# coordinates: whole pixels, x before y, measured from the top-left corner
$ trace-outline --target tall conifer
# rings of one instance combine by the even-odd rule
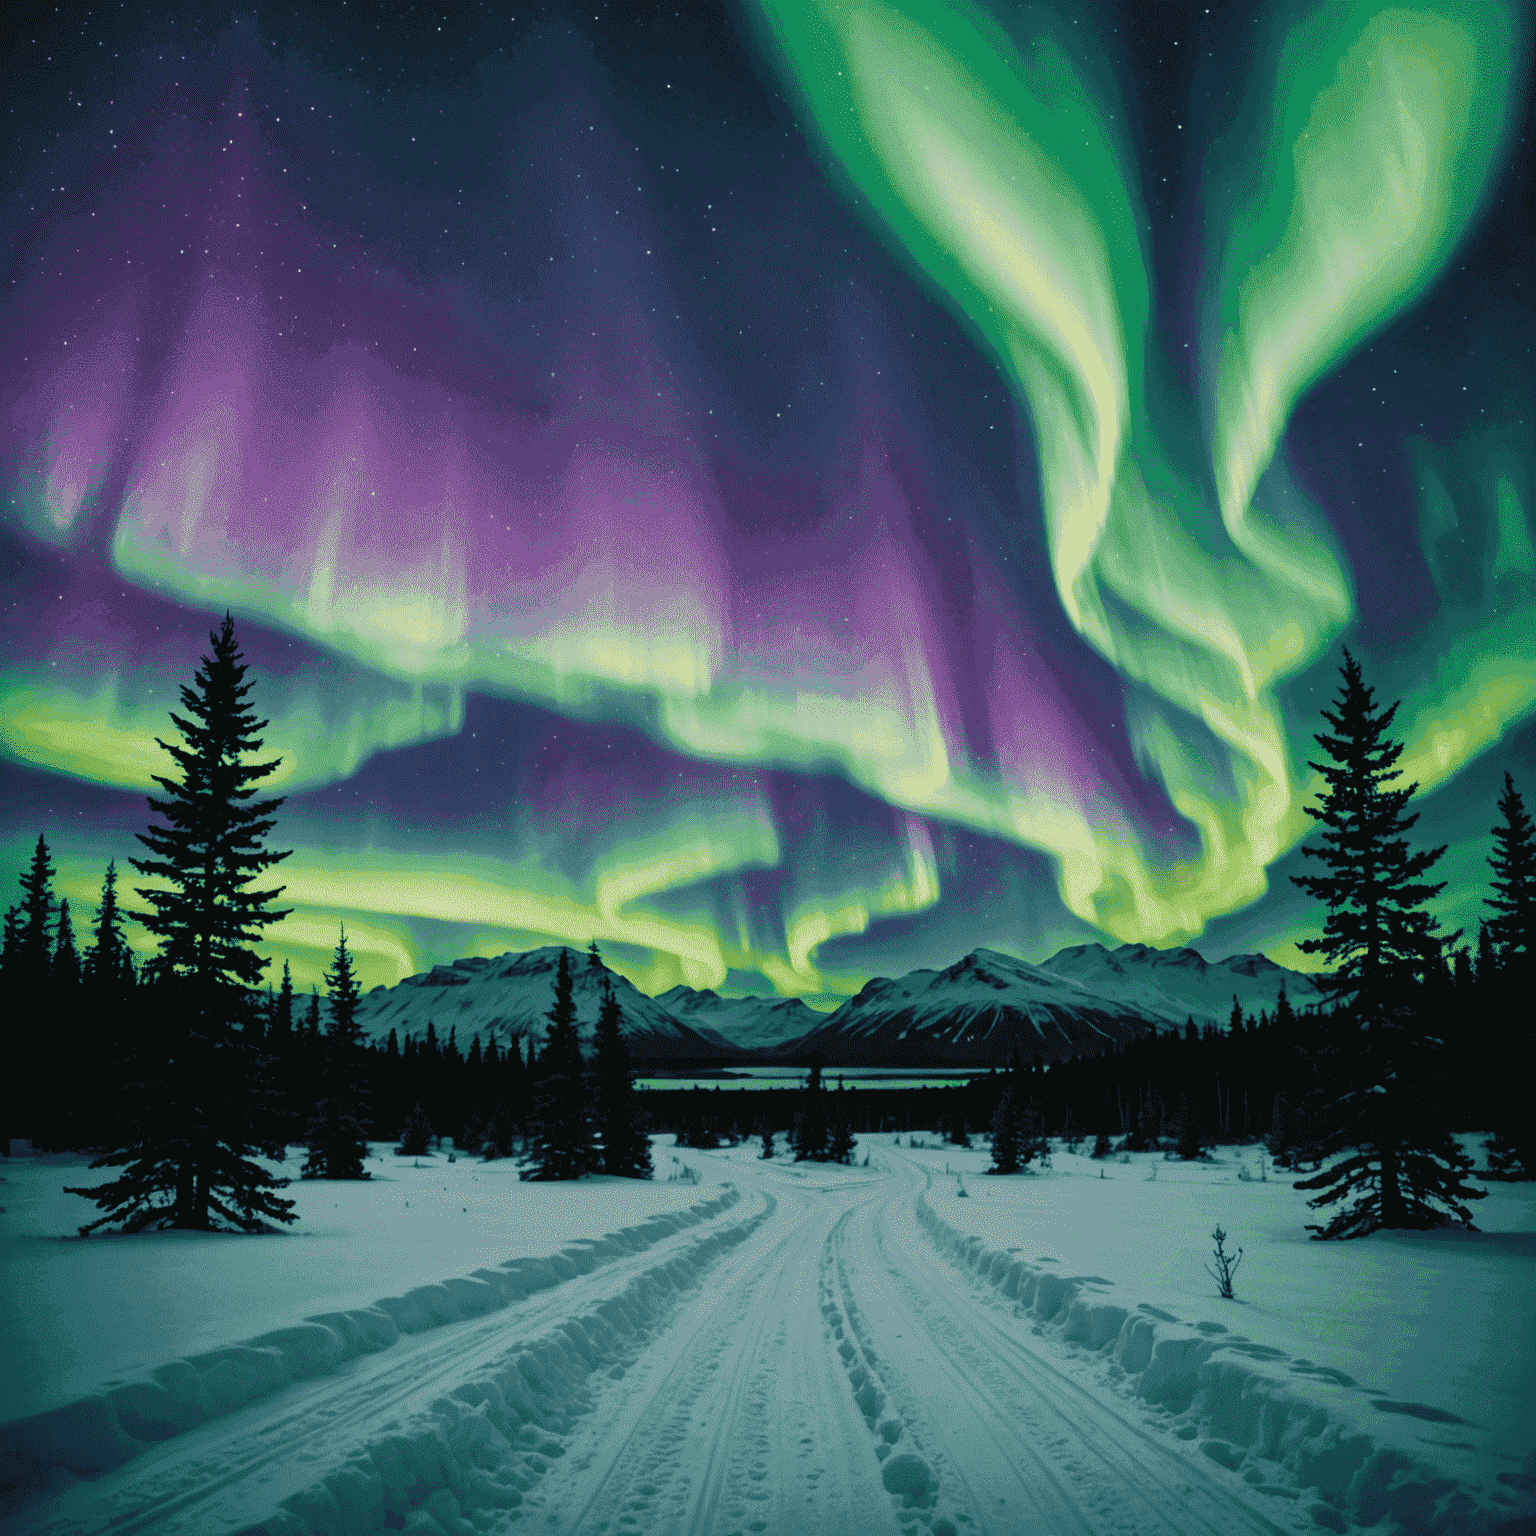
[[[175,763],[177,777],[155,776],[166,798],[149,797],[150,808],[163,821],[138,837],[152,856],[131,861],[140,874],[163,883],[136,889],[149,908],[135,915],[160,941],[154,1039],[144,1038],[138,1056],[142,1079],[124,1089],[133,1113],[114,1146],[91,1165],[125,1167],[123,1175],[99,1189],[74,1189],[106,1211],[81,1233],[111,1223],[135,1230],[151,1225],[208,1230],[220,1219],[245,1231],[260,1231],[270,1220],[293,1221],[291,1202],[274,1193],[283,1183],[251,1160],[268,1139],[256,1122],[259,1098],[248,1091],[257,1066],[240,1033],[249,996],[267,962],[250,947],[265,927],[288,914],[273,909],[282,889],[251,889],[251,883],[288,855],[265,848],[279,799],[258,800],[256,786],[276,770],[279,761],[250,762],[266,726],[247,701],[252,689],[228,614],[189,686],[179,690],[184,713],[170,715],[184,744],[156,741]]]
[[[20,878],[23,896],[21,905],[20,982],[36,994],[33,1002],[39,1002],[51,968],[52,950],[50,939],[51,919],[56,907],[52,889],[52,879],[55,872],[44,836],[40,834],[27,870]]]
[[[819,1053],[812,1053],[806,1086],[800,1096],[800,1104],[795,1116],[790,1140],[796,1161],[809,1160],[825,1161],[827,1146],[827,1116],[824,1090],[822,1086],[822,1060]]]
[[[364,1068],[360,1028],[355,1019],[360,995],[342,927],[331,970],[326,973],[331,1020],[323,1045],[323,1094],[309,1128],[309,1152],[302,1176],[307,1179],[367,1179],[370,1175],[364,1166],[368,1148],[362,1118],[364,1096],[359,1082]]]
[[[1521,1060],[1529,1061],[1536,1027],[1536,829],[1508,772],[1498,807],[1502,821],[1491,830],[1494,841],[1492,895],[1485,900],[1492,913],[1482,929],[1476,984],[1483,1013],[1496,1032],[1491,1060],[1494,1071],[1488,1106],[1496,1133],[1489,1149],[1491,1167],[1503,1177],[1536,1178],[1536,1116],[1533,1112],[1527,1072],[1508,1070]]]
[[[1324,829],[1320,846],[1304,846],[1303,855],[1321,861],[1328,873],[1293,877],[1298,886],[1327,904],[1323,938],[1301,941],[1302,951],[1322,955],[1334,969],[1318,980],[1337,1000],[1316,1066],[1325,1096],[1326,1131],[1312,1150],[1317,1156],[1348,1155],[1295,1187],[1320,1191],[1310,1206],[1345,1205],[1324,1225],[1308,1225],[1317,1238],[1354,1237],[1376,1229],[1471,1224],[1465,1201],[1485,1194],[1461,1181],[1472,1165],[1451,1137],[1437,1081],[1444,1046],[1426,1014],[1425,991],[1443,972],[1443,949],[1448,942],[1427,904],[1444,888],[1423,878],[1445,849],[1412,851],[1406,837],[1418,818],[1406,812],[1418,784],[1394,787],[1402,746],[1389,735],[1397,704],[1379,710],[1355,660],[1346,650],[1342,689],[1333,711],[1322,711],[1330,730],[1315,737],[1327,761],[1310,763],[1328,786],[1320,806],[1304,808]]]
[[[531,1154],[533,1166],[522,1173],[524,1178],[540,1180],[569,1180],[593,1169],[594,1152],[583,1084],[584,1071],[576,1027],[576,1015],[569,952],[561,948],[553,1004],[548,1013],[547,1041],[540,1060],[540,1074],[536,1083]]]
[[[632,1059],[628,1043],[623,1033],[621,1009],[609,978],[605,975],[601,1008],[596,1028],[593,1070],[601,1171],[612,1176],[646,1179],[652,1178],[652,1163],[649,1140],[642,1123],[640,1106],[634,1092]]]

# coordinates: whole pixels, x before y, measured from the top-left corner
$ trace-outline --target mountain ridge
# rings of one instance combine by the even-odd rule
[[[827,1066],[989,1066],[1001,1064],[1013,1050],[1049,1061],[1121,1045],[1150,1030],[1182,1028],[1187,1020],[1226,1027],[1234,994],[1246,1015],[1274,1009],[1282,985],[1298,1010],[1323,999],[1314,980],[1256,954],[1238,954],[1213,963],[1188,946],[1167,950],[1126,943],[1112,950],[1095,943],[1065,947],[1037,966],[982,946],[942,970],[920,968],[897,978],[874,977],[831,1014],[821,1015],[797,998],[723,998],[717,991],[677,985],[652,998],[607,966],[570,947],[579,1037],[590,1045],[606,976],[619,999],[625,1034],[638,1067],[717,1067],[789,1061],[819,1052]],[[382,1040],[389,1031],[423,1033],[430,1020],[442,1039],[453,1029],[462,1046],[475,1034],[504,1050],[510,1040],[542,1042],[562,945],[493,957],[464,957],[367,992],[360,1001],[358,1020],[366,1038]]]

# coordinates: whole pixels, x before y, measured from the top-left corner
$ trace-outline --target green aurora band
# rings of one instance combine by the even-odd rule
[[[247,442],[231,404],[269,388],[258,327],[225,296],[178,351],[170,396],[208,407],[170,420],[112,516],[112,565],[125,582],[214,615],[225,606],[312,641],[329,660],[264,703],[279,794],[342,783],[378,752],[459,735],[471,689],[545,703],[562,716],[625,721],[698,760],[839,773],[894,809],[895,846],[819,848],[797,865],[767,805],[747,786],[684,803],[637,803],[571,858],[555,822],[518,828],[505,857],[340,837],[317,818],[293,827],[280,948],[303,985],[323,975],[341,913],[370,985],[424,968],[447,927],[458,955],[595,939],[651,957],[617,963],[645,991],[757,973],[782,992],[830,1005],[869,978],[818,964],[818,947],[940,902],[940,871],[925,816],[1050,854],[1065,905],[1060,942],[1080,942],[1079,921],[1123,941],[1178,943],[1265,893],[1268,869],[1308,832],[1311,734],[1368,570],[1353,572],[1286,462],[1286,426],[1305,392],[1427,292],[1453,259],[1502,165],[1529,58],[1529,16],[1501,0],[1443,9],[1337,3],[1268,12],[1243,120],[1205,156],[1203,191],[1210,242],[1196,391],[1183,383],[1155,319],[1150,241],[1119,91],[1068,9],[1030,8],[1011,32],[973,5],[922,0],[757,0],[766,44],[834,178],[884,242],[960,315],[1005,373],[1032,424],[1054,589],[1073,627],[1121,676],[1136,754],[1199,836],[1199,854],[1175,864],[1118,807],[1040,761],[1021,780],[971,763],[946,733],[922,635],[930,621],[921,574],[897,527],[862,552],[885,573],[878,599],[852,611],[872,664],[831,652],[791,677],[743,653],[724,616],[729,572],[708,531],[721,494],[701,462],[638,470],[599,443],[570,454],[557,484],[509,498],[570,519],[606,497],[663,519],[648,564],[594,523],[547,584],[511,587],[512,628],[476,619],[464,594],[473,538],[442,509],[478,505],[469,458],[421,469],[396,546],[362,554],[347,542],[343,509],[365,494],[354,455],[379,447],[343,408],[273,450],[317,465],[288,483],[304,535],[266,547],[238,517],[260,441]],[[1420,504],[1403,515],[1435,582],[1438,612],[1370,672],[1400,709],[1407,774],[1429,790],[1447,783],[1536,707],[1536,433],[1527,413],[1450,442],[1406,441]],[[14,761],[117,788],[148,790],[185,656],[136,656],[110,668],[84,643],[9,666],[0,678],[0,751]],[[13,514],[40,541],[68,547],[96,484],[78,466],[58,481],[19,482]],[[48,830],[77,922],[94,908],[104,860],[89,833]],[[409,421],[435,401],[349,354],[315,368],[318,398],[350,367]],[[786,868],[781,937],[757,930],[730,875]],[[902,502],[901,485],[873,447],[831,515]],[[689,435],[671,394],[647,421],[659,440]],[[0,849],[8,869],[23,867],[35,832]],[[107,342],[92,385],[124,372]]]
[[[1189,423],[1196,409],[1171,386],[1151,334],[1146,226],[1115,115],[1096,98],[1065,17],[1035,8],[1023,43],[975,7],[874,0],[759,0],[770,46],[855,202],[957,310],[1005,369],[1033,422],[1054,582],[1071,623],[1128,680],[1127,707],[1139,754],[1202,837],[1199,860],[1154,868],[1134,842],[1094,828],[1019,822],[1015,835],[1058,856],[1062,898],[1074,913],[1120,936],[1166,941],[1253,900],[1266,889],[1265,868],[1310,829],[1300,809],[1316,787],[1303,766],[1313,722],[1287,722],[1276,685],[1316,663],[1353,615],[1350,574],[1278,457],[1287,418],[1302,393],[1435,281],[1477,212],[1506,145],[1525,51],[1519,13],[1496,2],[1446,12],[1337,3],[1314,9],[1284,35],[1261,125],[1242,175],[1225,166],[1229,223],[1210,306],[1215,362],[1201,456]],[[1408,770],[1428,789],[1442,783],[1536,704],[1530,584],[1519,601],[1456,639],[1405,693]],[[1530,569],[1517,473],[1499,479],[1501,572]],[[1531,464],[1528,431],[1516,458]]]

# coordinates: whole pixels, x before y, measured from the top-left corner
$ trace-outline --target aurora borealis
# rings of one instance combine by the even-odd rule
[[[1501,774],[1536,795],[1536,346],[1530,274],[1532,12],[1517,5],[1084,6],[746,0],[737,5],[278,10],[40,14],[5,51],[15,94],[4,208],[0,877],[10,885],[41,830],[82,927],[109,859],[132,856],[170,707],[226,607],[234,613],[279,771],[287,918],[265,947],[304,987],[321,976],[342,917],[367,986],[460,956],[595,939],[637,986],[780,992],[829,1007],[875,975],[946,963],[980,944],[1031,960],[1091,939],[1262,951],[1288,965],[1318,916],[1290,884],[1315,779],[1306,761],[1346,643],[1399,714],[1427,841],[1446,842],[1444,917],[1475,928]]]

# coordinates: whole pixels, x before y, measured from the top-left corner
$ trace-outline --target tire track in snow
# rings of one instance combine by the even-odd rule
[[[1033,1530],[1053,1536],[1091,1536],[1095,1529],[1053,1468],[944,1350],[923,1349],[924,1320],[891,1285],[906,1252],[892,1257],[879,1241],[877,1224],[889,1202],[865,1212],[841,1234],[832,1263],[833,1304],[857,1342],[850,1364],[850,1386],[863,1373],[880,1379],[886,1403],[872,1402],[870,1425],[886,1447],[887,1478],[902,1505],[899,1518],[909,1531],[922,1519],[937,1536],[954,1536],[956,1525],[1006,1536]],[[903,1355],[918,1357],[911,1373],[901,1366]],[[892,1416],[874,1422],[887,1405]]]
[[[862,1241],[843,1250],[842,1279],[866,1318],[873,1315],[888,1334],[897,1318],[908,1340],[915,1330],[929,1342],[916,1415],[928,1437],[945,1444],[945,1457],[975,1502],[969,1513],[982,1530],[1012,1536],[1021,1529],[1012,1499],[987,1486],[992,1463],[957,1451],[965,1443],[935,1410],[935,1375],[952,1383],[943,1400],[954,1403],[951,1426],[968,1411],[1027,1488],[1021,1450],[1042,1479],[1031,1488],[1042,1531],[1107,1530],[1177,1536],[1280,1536],[1312,1525],[1296,1518],[1279,1524],[1221,1478],[1182,1456],[1027,1345],[988,1308],[969,1297],[961,1275],[935,1252],[916,1217],[916,1179],[908,1195],[869,1212]],[[1047,1507],[1040,1494],[1046,1486],[1053,1492]]]
[[[714,1295],[685,1313],[649,1350],[650,1372],[613,1389],[609,1405],[596,1405],[582,1440],[540,1490],[552,1530],[570,1534],[612,1530],[687,1536],[750,1536],[766,1532],[896,1532],[852,1406],[808,1319],[814,1315],[815,1278],[829,1230],[849,1186],[809,1187],[780,1178],[779,1221],[732,1256],[714,1277]],[[827,1469],[815,1462],[831,1462],[842,1476],[836,1491],[820,1486]],[[786,1432],[809,1428],[812,1446],[788,1446]],[[863,1202],[879,1195],[862,1180],[854,1187]],[[581,1474],[593,1465],[601,1469],[594,1484]],[[824,1443],[830,1427],[837,1443]]]
[[[342,1465],[370,1430],[389,1423],[395,1414],[446,1392],[566,1322],[579,1310],[623,1294],[637,1282],[742,1224],[739,1205],[701,1227],[687,1228],[647,1248],[482,1317],[403,1337],[386,1352],[354,1358],[337,1374],[302,1382],[152,1448],[115,1472],[75,1487],[56,1499],[34,1501],[0,1523],[4,1536],[90,1536],[109,1529],[116,1536],[171,1528],[166,1524],[186,1515],[192,1532],[240,1526],[245,1520],[233,1511],[220,1521],[211,1505],[227,1492],[249,1492],[252,1485],[279,1484],[298,1492],[328,1463]],[[748,1221],[762,1220],[766,1207]]]

